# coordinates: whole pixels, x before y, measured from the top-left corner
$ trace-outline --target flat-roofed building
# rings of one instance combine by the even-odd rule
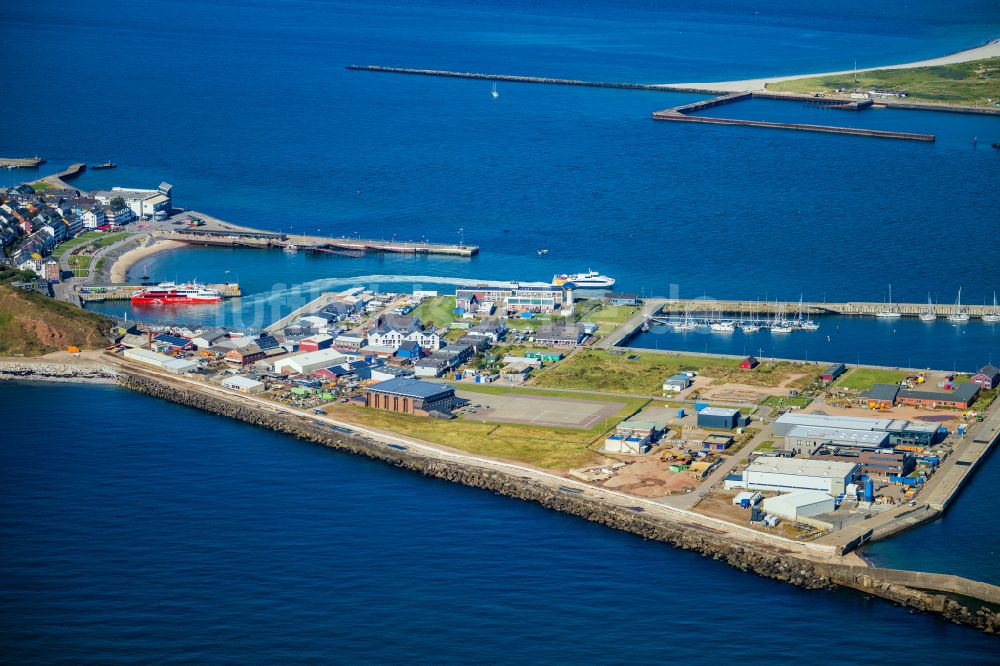
[[[862,449],[878,449],[887,447],[889,443],[889,435],[886,431],[849,429],[799,425],[795,427],[785,435],[785,450],[809,453],[822,446],[846,447]]]
[[[795,412],[789,412],[778,417],[774,422],[774,436],[787,437],[792,430],[801,426],[834,430],[850,430],[888,433],[889,437],[886,445],[890,447],[901,445],[914,445],[927,446],[933,443],[937,436],[938,428],[935,424],[917,420],[818,415]],[[846,439],[842,444],[847,445]]]
[[[250,394],[260,393],[265,390],[265,385],[261,382],[244,376],[236,375],[227,378],[223,380],[222,385],[225,388],[238,391],[238,392]]]
[[[725,429],[730,430],[738,426],[740,418],[740,410],[735,408],[706,407],[697,413],[697,424],[699,428],[716,429]]]
[[[886,429],[890,437],[890,444],[894,446],[905,445],[928,446],[934,443],[938,436],[939,428],[938,424],[917,420],[895,419],[890,422]]]
[[[401,377],[377,383],[369,387],[366,394],[366,403],[368,407],[402,413],[427,416],[434,412],[445,415],[449,414],[454,406],[455,396],[454,389],[450,386],[428,382],[406,377]]]
[[[833,416],[795,412],[789,412],[779,416],[773,423],[774,436],[784,437],[794,428],[799,425],[832,428],[842,428],[860,430],[887,430],[892,419],[879,419],[863,417]]]
[[[789,520],[793,521],[835,511],[835,501],[833,497],[825,492],[813,490],[805,490],[767,498],[763,500],[762,507],[764,512]]]
[[[757,490],[772,490],[785,492],[799,490],[817,490],[835,496],[843,493],[847,485],[852,482],[859,467],[857,463],[767,456],[756,459],[743,471],[743,488]]]
[[[332,348],[311,352],[302,353],[281,358],[274,363],[274,372],[282,374],[292,373],[303,374],[308,374],[320,369],[341,363],[350,359],[344,354]]]
[[[908,451],[899,451],[877,450],[868,451],[848,450],[825,450],[811,456],[817,460],[855,463],[859,465],[857,476],[866,476],[879,480],[887,480],[891,476],[904,476],[915,468],[915,460],[913,454]]]

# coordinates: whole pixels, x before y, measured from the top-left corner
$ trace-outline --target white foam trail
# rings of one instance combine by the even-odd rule
[[[264,292],[241,298],[240,305],[246,307],[269,303],[290,297],[301,297],[329,290],[335,287],[362,286],[384,283],[446,284],[465,287],[485,286],[494,287],[505,287],[511,285],[511,281],[486,280],[465,278],[417,275],[364,275],[339,278],[323,278],[288,287],[284,286]],[[544,282],[517,282],[523,286],[550,286]]]

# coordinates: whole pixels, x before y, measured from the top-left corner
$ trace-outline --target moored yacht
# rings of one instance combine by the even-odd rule
[[[961,286],[958,291],[958,298],[957,296],[955,311],[947,317],[948,321],[955,322],[969,322],[970,316],[966,310],[961,306]]]
[[[892,294],[891,283],[889,286],[889,294],[888,303],[880,308],[876,313],[876,317],[885,318],[898,318],[902,316],[898,306],[894,306],[892,302]]]
[[[554,276],[552,282],[553,286],[563,286],[564,284],[571,283],[577,288],[611,288],[615,283],[615,279],[607,276],[604,276],[595,271],[589,270],[587,272],[575,274],[563,274]]]
[[[993,293],[993,305],[992,309],[983,314],[981,318],[983,322],[992,323],[1000,322],[1000,311],[997,304],[996,292]]]
[[[937,315],[932,304],[930,294],[928,294],[928,303],[926,308],[920,313],[919,318],[922,321],[929,322],[937,320]]]

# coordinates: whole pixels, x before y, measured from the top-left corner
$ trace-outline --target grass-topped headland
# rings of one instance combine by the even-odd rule
[[[100,349],[107,345],[107,336],[113,324],[111,319],[47,297],[33,291],[24,291],[3,282],[17,281],[23,278],[22,271],[13,276],[10,271],[0,272],[0,355],[16,355],[35,356],[63,349],[71,345],[84,349]]]
[[[767,84],[767,91],[813,94],[832,94],[843,90],[852,91],[857,88],[866,91],[874,88],[906,91],[908,96],[898,101],[906,101],[973,106],[992,106],[1000,102],[1000,56],[988,59],[939,66],[863,71],[856,74],[852,73],[801,78]]]

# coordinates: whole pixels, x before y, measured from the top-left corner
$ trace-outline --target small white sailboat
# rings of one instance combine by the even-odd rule
[[[800,299],[798,312],[796,322],[796,324],[800,329],[813,331],[819,329],[819,325],[812,320],[804,318],[803,311],[803,300],[800,293]]]
[[[793,331],[793,326],[791,322],[784,319],[784,306],[779,306],[778,312],[775,315],[769,328],[772,333],[781,333],[779,334],[790,333]]]
[[[689,308],[686,308],[683,320],[673,323],[673,328],[677,331],[682,331],[693,330],[696,326],[695,322],[691,320]]]
[[[499,93],[497,90],[496,84],[494,81],[492,90],[491,95],[494,99],[498,99],[499,97]]]
[[[956,308],[954,312],[947,317],[948,321],[955,322],[969,322],[970,316],[967,311],[962,308],[961,303],[961,286],[958,291],[958,296],[956,302]]]
[[[899,318],[901,315],[898,306],[894,306],[892,302],[892,296],[891,283],[889,286],[889,296],[888,303],[880,308],[876,313],[876,317],[885,318]]]
[[[741,330],[746,333],[753,333],[757,332],[761,329],[761,325],[756,317],[753,305],[751,305],[748,319],[740,323]]]
[[[937,320],[937,315],[933,307],[930,294],[928,294],[928,302],[927,307],[923,310],[919,316],[920,321],[931,322]]]
[[[995,323],[1000,322],[1000,311],[997,304],[996,292],[993,293],[993,308],[981,316],[982,321],[988,323]]]
[[[726,333],[735,331],[735,323],[731,321],[719,321],[711,324],[709,329],[715,332],[722,332]]]

